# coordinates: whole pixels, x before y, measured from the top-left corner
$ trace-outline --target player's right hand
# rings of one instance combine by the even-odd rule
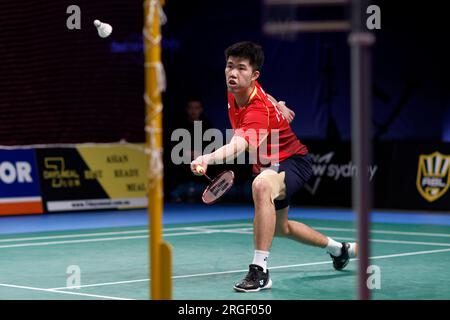
[[[203,156],[200,156],[191,162],[190,168],[194,175],[200,176],[206,173],[207,167],[208,165]]]

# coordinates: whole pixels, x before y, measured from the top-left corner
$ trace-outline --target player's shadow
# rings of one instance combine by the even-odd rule
[[[299,278],[303,283],[307,282],[311,282],[323,280],[329,280],[331,279],[345,277],[354,276],[358,274],[358,272],[353,270],[344,270],[340,271],[336,271],[335,273],[331,274],[321,275],[301,276]]]
[[[290,281],[299,281],[303,283],[309,282],[313,282],[323,280],[329,280],[331,279],[345,277],[354,276],[358,274],[358,272],[354,270],[347,270],[335,271],[335,272],[331,274],[327,270],[327,274],[323,275],[307,275],[307,272],[304,272],[300,273],[297,271],[291,270],[293,271],[283,271],[283,273],[294,273],[294,272],[298,274],[298,276],[294,279],[290,279]]]
[[[330,291],[329,286],[330,281],[334,283],[334,279],[339,279],[338,282],[344,283],[348,283],[346,277],[354,277],[357,275],[357,271],[352,270],[334,271],[330,270],[322,271],[301,272],[293,270],[285,270],[277,275],[278,278],[277,285],[272,288],[272,294],[274,298],[289,299],[322,299],[320,292],[326,292]],[[340,295],[339,299],[343,299],[344,296]],[[334,299],[331,295],[329,298]],[[351,299],[350,295],[347,299]],[[275,277],[274,272],[272,277]],[[317,289],[319,286],[320,290]]]

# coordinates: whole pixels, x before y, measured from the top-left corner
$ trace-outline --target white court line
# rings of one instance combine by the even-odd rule
[[[373,229],[369,231],[372,233],[381,234],[404,235],[420,236],[441,237],[450,237],[450,234],[438,233],[413,232],[406,232],[391,230],[373,230]],[[217,225],[196,226],[190,227],[185,227],[185,229],[189,229],[194,228],[196,229],[201,228],[201,229],[206,228],[214,228],[226,226],[235,227],[239,226],[253,228],[253,225],[249,223],[241,223],[239,224]],[[317,230],[332,231],[355,232],[357,231],[357,229],[351,228],[343,228],[321,227],[312,226],[310,227]],[[166,228],[163,230],[171,230],[170,228]],[[244,229],[243,227],[239,229]]]
[[[378,239],[369,239],[370,242],[387,243],[406,244],[424,245],[439,246],[445,246],[443,247],[449,246],[450,248],[450,243],[446,243],[426,242],[408,241],[398,240]],[[355,241],[357,239],[345,237],[333,237],[333,239],[344,240],[351,240]]]
[[[9,248],[23,247],[40,246],[57,245],[62,244],[83,243],[96,242],[113,241],[122,240],[139,239],[148,238],[148,235],[144,235],[140,236],[115,237],[103,238],[99,238],[76,240],[57,241],[43,242],[36,242],[17,244],[5,245],[1,245],[0,249]],[[203,231],[181,232],[177,233],[165,234],[162,236],[167,237],[188,235],[205,234],[218,233],[223,232],[222,230],[218,231],[214,230],[201,230]]]
[[[19,244],[1,245],[0,249],[9,248],[25,247],[38,246],[43,246],[63,244],[83,243],[98,242],[113,241],[148,238],[148,235],[143,235],[141,236],[111,237],[107,238],[99,238],[76,240],[55,241],[45,242],[36,242]],[[187,227],[194,231],[172,233],[162,235],[166,237],[202,234],[223,233],[249,234],[253,233],[249,231],[245,231],[247,228],[237,229],[224,229],[198,228],[194,230],[195,227]],[[446,246],[450,246],[450,243],[422,242],[411,241],[393,240],[386,240],[370,239],[371,242],[380,242],[389,243],[408,244],[425,245]],[[356,239],[345,237],[333,237],[336,239],[343,239],[354,240]]]
[[[370,233],[381,234],[405,235],[421,236],[440,237],[450,237],[450,234],[434,233],[412,232],[404,232],[389,230],[370,230]],[[356,229],[344,228],[319,227],[311,227],[318,230],[331,231],[356,232],[357,230]]]
[[[128,280],[124,281],[110,282],[95,284],[83,285],[79,285],[78,288],[84,288],[91,287],[104,286],[120,284],[124,284],[142,282],[147,282],[151,280],[148,278],[146,279]],[[52,288],[49,290],[60,290],[69,289],[73,289],[75,288],[67,287],[60,287],[56,288]]]
[[[66,294],[73,295],[86,296],[90,297],[107,299],[116,300],[133,300],[135,299],[131,299],[116,297],[90,294],[74,292],[70,291],[70,292],[65,291],[61,291],[54,289],[47,289],[34,287],[24,286],[15,285],[0,283],[0,286],[14,288],[31,290],[49,292],[53,293]]]
[[[0,243],[11,242],[19,242],[23,241],[42,240],[59,239],[72,238],[78,238],[82,237],[99,236],[113,235],[130,234],[139,234],[148,232],[148,230],[133,230],[131,231],[110,232],[96,233],[75,234],[67,235],[48,236],[36,237],[14,238],[4,239],[0,239]]]
[[[250,223],[237,223],[235,224],[228,224],[210,225],[204,225],[188,227],[183,227],[186,228],[208,228],[227,227],[251,227],[254,225]],[[172,228],[163,228],[166,230],[172,230]]]
[[[212,225],[194,226],[192,227],[199,228],[208,228],[227,227],[239,227],[237,226],[245,227],[252,226],[252,224],[250,223],[235,223],[231,224],[221,224],[215,225],[217,224]],[[174,228],[163,228],[166,230],[174,230]],[[186,228],[193,228],[191,227],[183,227]]]
[[[121,237],[99,238],[90,239],[76,240],[57,241],[47,242],[42,242],[24,243],[20,244],[2,245],[1,244],[0,249],[9,248],[25,247],[40,246],[56,245],[63,244],[79,243],[100,242],[105,241],[126,240],[133,239],[148,238],[148,234],[143,236],[137,236]]]
[[[252,228],[229,229],[221,229],[203,228],[189,227],[189,230],[196,231],[202,231],[206,233],[230,233],[247,234],[251,234],[254,232],[248,230]]]
[[[44,236],[32,237],[18,238],[0,239],[0,243],[9,242],[17,242],[35,240],[48,240],[53,239],[76,238],[94,236],[118,235],[125,234],[133,234],[148,233],[148,229],[144,229],[140,230],[120,231],[109,232],[91,233],[75,234],[71,234],[51,236]],[[227,224],[217,225],[211,226],[207,225],[195,227],[184,227],[164,228],[165,232],[166,231],[193,230],[193,228],[198,229],[207,229],[212,227],[217,228],[217,227],[244,226],[248,226],[252,224],[246,224],[240,223],[238,224]]]
[[[435,253],[448,252],[450,251],[450,247],[449,249],[441,249],[425,251],[421,251],[405,253],[386,255],[370,257],[370,260],[409,256]],[[198,277],[216,275],[246,272],[249,270],[247,269],[239,269],[241,270],[236,270],[216,272],[196,274],[186,275],[172,276],[172,279],[177,279]],[[123,281],[113,282],[101,283],[86,285],[80,285],[79,288],[90,287],[104,286],[111,285],[129,283],[134,283],[139,282],[150,281],[150,279],[146,278],[148,279],[143,279]],[[328,264],[332,263],[332,260],[325,261],[299,264],[289,265],[270,267],[270,270],[275,269],[283,269],[308,266]],[[73,289],[69,287],[62,287],[60,288],[53,288],[48,290]],[[359,259],[355,258],[354,259],[350,259],[350,261],[356,261]]]
[[[378,239],[369,239],[370,242],[386,243],[407,244],[423,245],[438,246],[450,247],[450,243],[425,242],[412,241],[400,240]],[[243,228],[241,229],[236,229],[218,230],[210,229],[208,230],[219,232],[227,233],[248,234],[253,234],[253,232],[251,231],[246,231],[247,228]],[[333,239],[344,240],[348,240],[355,241],[356,239],[348,237],[333,237]]]
[[[406,232],[391,230],[370,230],[370,233],[381,234],[404,235],[420,236],[441,237],[450,237],[450,234],[436,233],[412,232]],[[211,228],[216,229],[214,228],[225,226],[236,227],[238,226],[247,227],[249,228],[240,228],[241,230],[248,229],[252,229],[253,225],[249,223],[242,223],[240,224],[217,225],[197,226],[189,227],[185,227],[185,229],[198,229]],[[358,230],[351,228],[343,228],[321,227],[312,226],[310,227],[317,230],[332,231],[355,232]],[[163,230],[171,230],[170,228],[166,228]]]
[[[400,240],[378,239],[369,239],[370,242],[386,243],[407,244],[423,245],[438,246],[450,247],[450,243],[425,242],[412,241]],[[215,230],[218,232],[230,233],[247,234],[253,234],[253,232],[251,231],[245,231],[245,228],[244,228],[240,230],[236,229],[236,230],[231,229],[225,230]],[[355,238],[345,237],[333,237],[333,239],[344,240],[349,240],[353,241],[357,240]]]
[[[402,235],[425,236],[446,237],[450,237],[450,234],[446,234],[436,233],[437,234],[429,233],[407,232],[401,232],[382,230],[371,230],[370,233],[381,234]],[[400,240],[376,240],[374,239],[369,241],[378,242],[394,243],[415,244],[433,245],[442,246],[450,246],[450,243],[419,242]],[[356,229],[334,228],[320,227],[316,227],[312,226],[311,228],[318,230],[335,231],[356,232]],[[252,227],[248,227],[250,228],[230,229],[222,230],[222,232],[239,233],[247,234],[251,234],[253,232],[246,232],[252,229]],[[194,227],[190,227],[190,229],[195,230],[202,230],[205,228]],[[333,239],[343,239],[356,240],[353,238],[345,238],[333,237]],[[216,230],[214,231],[220,232],[220,230]],[[207,229],[210,230],[215,230],[213,229]]]
[[[15,242],[38,240],[63,239],[66,238],[75,238],[115,235],[148,233],[148,229],[144,229],[140,230],[120,231],[95,233],[73,234],[51,236],[16,238],[0,239],[0,243]],[[164,231],[193,230],[206,230],[224,227],[249,227],[247,228],[240,228],[241,231],[253,229],[252,224],[246,223],[239,223],[237,224],[230,224],[208,225],[188,227],[184,227],[164,228]],[[369,232],[376,234],[408,235],[415,236],[445,237],[450,237],[450,234],[436,233],[410,232],[404,232],[389,230],[372,230]],[[315,230],[352,232],[356,232],[356,229],[346,228],[317,227],[316,227],[312,226]]]

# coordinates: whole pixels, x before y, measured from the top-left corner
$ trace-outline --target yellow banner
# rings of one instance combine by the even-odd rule
[[[86,180],[95,179],[102,187],[111,199],[146,198],[147,186],[147,170],[146,157],[144,151],[144,144],[99,144],[95,145],[77,145],[76,148],[89,169],[84,171],[84,177]]]

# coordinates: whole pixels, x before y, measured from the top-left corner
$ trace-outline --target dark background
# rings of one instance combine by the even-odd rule
[[[0,9],[0,145],[15,145],[119,141],[144,142],[144,85],[142,40],[143,0],[56,1],[40,2],[25,0],[21,1],[1,1]],[[264,35],[261,30],[266,17],[273,16],[258,0],[199,0],[183,1],[167,0],[164,9],[169,21],[163,28],[162,55],[167,77],[167,90],[164,94],[165,181],[167,200],[180,176],[189,172],[186,165],[175,169],[168,160],[170,136],[179,119],[183,118],[186,99],[195,95],[203,101],[206,116],[214,127],[224,130],[229,127],[226,105],[226,89],[224,79],[224,49],[235,41],[250,40],[260,43],[265,50],[266,58],[260,81],[265,90],[280,100],[285,100],[297,115],[292,127],[303,143],[327,142],[330,146],[350,140],[350,54],[346,33],[310,33],[281,38]],[[448,14],[443,0],[426,2],[394,1],[372,1],[381,7],[381,30],[375,30],[376,42],[373,48],[372,124],[374,141],[390,143],[450,143],[449,57],[448,40]],[[291,17],[305,19],[348,17],[348,11],[332,7],[325,10],[310,8],[288,12]],[[81,30],[66,29],[67,7],[74,4],[81,8]],[[110,23],[114,29],[110,38],[100,39],[92,23],[95,18]],[[235,168],[243,184],[249,179],[248,168]],[[224,168],[213,168],[211,174]]]

